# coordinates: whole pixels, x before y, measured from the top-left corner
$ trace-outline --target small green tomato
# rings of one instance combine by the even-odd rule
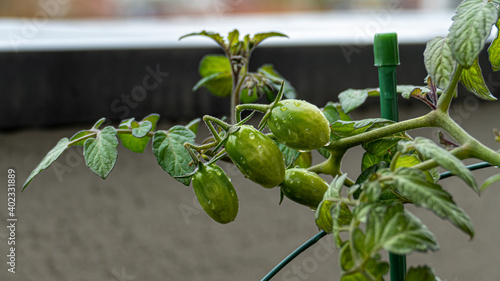
[[[237,194],[230,180],[224,171],[218,166],[214,164],[210,165],[205,165],[200,162],[198,171],[195,174],[192,179],[193,187],[195,194],[203,210],[214,220],[222,224],[226,224],[233,221],[237,215],[239,206]]]
[[[224,146],[228,155],[236,166],[245,177],[267,188],[272,188],[278,185],[282,182],[285,175],[285,168],[284,157],[275,142],[253,127],[248,125],[242,125],[236,130],[229,133],[228,138]]]
[[[316,173],[310,172],[305,169],[299,168],[286,169],[284,181],[280,185],[281,190],[286,197],[298,203],[309,207],[313,209],[316,209],[318,205],[322,200],[324,194],[328,188],[328,184],[320,177]]]
[[[279,102],[272,110],[267,123],[270,130],[274,135],[278,141],[292,148],[303,151],[308,151],[324,147],[330,141],[330,131],[329,122],[319,108],[314,105],[302,100],[287,99]]]

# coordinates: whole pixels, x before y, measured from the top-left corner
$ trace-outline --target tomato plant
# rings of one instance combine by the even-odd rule
[[[197,119],[185,126],[178,125],[166,130],[155,128],[159,115],[152,114],[139,121],[127,118],[117,128],[110,126],[101,129],[104,119],[99,120],[92,128],[78,132],[70,138],[62,138],[33,171],[24,184],[24,188],[42,171],[51,165],[64,151],[73,146],[83,146],[83,154],[88,167],[104,180],[114,167],[117,157],[118,137],[123,146],[135,152],[143,153],[150,140],[158,165],[184,185],[193,184],[194,192],[207,214],[219,223],[228,223],[236,219],[238,208],[236,189],[216,162],[224,161],[233,162],[246,178],[266,188],[280,187],[283,196],[315,210],[315,221],[319,229],[330,234],[339,250],[339,266],[342,272],[342,280],[383,280],[389,269],[389,263],[380,257],[383,250],[398,254],[438,250],[436,237],[420,220],[402,205],[411,204],[426,208],[472,238],[475,232],[469,216],[454,202],[451,194],[440,186],[437,167],[441,167],[459,178],[478,194],[500,179],[500,174],[494,174],[480,186],[463,161],[472,158],[481,160],[492,166],[500,166],[500,153],[482,144],[456,123],[448,113],[460,83],[472,94],[484,100],[496,100],[487,87],[481,73],[478,58],[494,24],[498,27],[499,1],[465,0],[458,7],[448,34],[428,41],[423,56],[428,75],[423,86],[398,86],[397,90],[405,97],[422,101],[431,108],[422,116],[398,122],[380,118],[352,120],[349,113],[364,103],[368,98],[380,95],[380,89],[350,89],[340,93],[338,102],[329,102],[321,108],[296,98],[295,89],[270,65],[260,66],[256,72],[249,72],[248,65],[253,50],[266,38],[286,36],[277,32],[241,36],[236,29],[225,38],[217,33],[203,31],[181,37],[204,36],[212,39],[224,50],[225,56],[211,55],[203,58],[198,69],[202,79],[193,88],[205,87],[215,95],[232,99],[229,121],[206,115],[202,118],[212,135],[201,143],[196,143],[196,129],[201,120]],[[352,180],[341,168],[345,152],[359,145],[364,149],[360,176]],[[440,134],[444,147],[426,138],[409,136],[409,131],[426,127],[438,127],[454,139],[448,141]],[[438,280],[429,266],[408,269],[407,280]],[[495,71],[500,70],[500,40],[497,36],[488,49],[489,59]],[[311,150],[324,157],[311,166]],[[261,112],[259,126],[247,125],[255,118],[255,112]],[[252,102],[266,99],[268,104]],[[242,120],[244,111],[252,112]],[[492,138],[500,140],[496,130]]]

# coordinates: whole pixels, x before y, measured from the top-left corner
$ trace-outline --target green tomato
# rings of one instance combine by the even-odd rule
[[[237,194],[230,180],[223,170],[218,166],[214,164],[207,166],[200,162],[198,171],[195,174],[192,179],[193,187],[195,194],[203,210],[214,220],[222,224],[226,224],[233,221],[237,215],[239,206]]]
[[[270,130],[275,136],[277,140],[291,148],[303,151],[308,151],[324,147],[330,141],[330,131],[329,122],[321,111],[316,106],[305,101],[290,99],[279,101],[272,110],[267,123]]]
[[[299,168],[286,169],[284,181],[280,185],[281,190],[284,195],[293,201],[311,208],[316,209],[323,198],[324,193],[326,192],[329,186],[324,180],[315,173],[305,170],[307,169]]]
[[[228,138],[225,144],[225,148],[228,155],[236,166],[245,177],[267,188],[272,188],[280,184],[283,180],[285,173],[285,168],[284,157],[275,142],[253,127],[248,125],[242,125],[235,131],[229,133]]]

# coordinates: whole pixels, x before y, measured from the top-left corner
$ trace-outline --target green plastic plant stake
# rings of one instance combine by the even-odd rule
[[[397,122],[399,121],[398,114],[398,107],[396,87],[396,67],[400,64],[399,57],[398,42],[396,33],[384,33],[382,34],[376,34],[374,40],[374,52],[375,64],[378,68],[380,95],[380,99],[381,117]],[[391,281],[404,281],[406,273],[406,256],[389,253],[390,271]]]

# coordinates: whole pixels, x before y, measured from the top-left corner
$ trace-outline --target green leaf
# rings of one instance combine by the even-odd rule
[[[36,176],[42,171],[49,167],[68,147],[69,141],[67,138],[64,138],[59,141],[55,147],[51,149],[38,165],[31,173],[23,185],[23,190],[26,188],[33,179]]]
[[[227,57],[222,55],[207,55],[201,60],[199,68],[199,74],[203,77],[193,88],[193,90],[197,90],[199,87],[203,86],[209,90],[213,94],[220,97],[226,97],[231,95],[232,89],[232,84],[231,65]]]
[[[340,176],[336,176],[330,184],[329,187],[323,196],[323,200],[319,204],[315,214],[315,220],[318,228],[326,232],[331,233],[333,225],[331,210],[334,205],[340,199],[341,195],[341,190],[346,179],[348,175],[344,174]]]
[[[132,135],[137,138],[142,138],[144,137],[151,131],[152,127],[152,123],[148,121],[145,121],[140,123],[139,127],[135,128],[132,129]]]
[[[92,134],[94,134],[97,132],[90,130],[83,130],[74,134],[69,140],[71,142],[75,141],[76,140]],[[86,139],[83,139],[71,145],[78,146],[83,146]]]
[[[470,186],[479,194],[479,190],[477,184],[471,172],[458,158],[453,155],[448,151],[442,148],[432,141],[421,137],[417,137],[414,142],[414,146],[417,151],[421,153],[425,158],[431,158],[437,162],[440,166],[448,170],[453,174],[459,177]]]
[[[368,91],[365,89],[361,90],[349,89],[340,93],[338,97],[343,110],[345,113],[349,113],[349,112],[363,104],[368,96]]]
[[[492,184],[498,181],[500,181],[500,174],[496,174],[486,179],[484,183],[482,185],[480,189],[482,191],[486,189]]]
[[[496,98],[492,95],[487,86],[484,80],[481,69],[479,65],[478,59],[475,59],[473,65],[469,68],[462,71],[460,78],[460,82],[466,87],[468,91],[472,93],[478,97],[485,100],[496,100]]]
[[[451,49],[454,58],[462,67],[467,68],[473,65],[474,61],[478,56],[484,45],[490,33],[492,25],[496,23],[498,18],[498,12],[496,6],[489,1],[479,0],[464,0],[458,7],[454,16],[452,25],[449,33]]]
[[[424,174],[421,171],[409,168],[401,168],[396,171],[396,175],[394,177],[394,186],[398,193],[412,201],[415,205],[423,207],[430,210],[440,217],[449,221],[464,232],[469,234],[472,239],[474,233],[473,226],[469,218],[462,209],[459,208],[453,200],[451,195],[446,191],[441,188],[441,186],[427,181]]]
[[[271,37],[284,37],[288,38],[288,36],[282,33],[276,32],[267,32],[265,33],[259,33],[255,34],[251,41],[252,45],[250,49],[254,48],[258,45],[264,40]]]
[[[91,130],[95,130],[99,129],[99,128],[106,120],[106,118],[102,117],[104,118],[99,119],[93,126],[91,129]]]
[[[425,49],[424,54],[424,61],[426,69],[432,80],[435,84],[437,88],[443,89],[447,88],[451,80],[456,64],[452,54],[450,43],[450,38],[436,37],[428,42]]]
[[[325,158],[329,158],[330,157],[330,153],[327,149],[323,147],[324,148],[317,149],[317,150],[320,154],[321,155]]]
[[[417,267],[411,267],[408,271],[405,280],[408,281],[437,281],[440,279],[436,277],[434,272],[433,269],[427,266],[419,266]]]
[[[323,113],[329,122],[330,124],[334,123],[339,120],[340,120],[340,114],[338,110],[337,111],[337,106],[332,102],[328,102],[322,110]]]
[[[339,120],[332,124],[331,125],[331,130],[336,136],[340,138],[352,136],[366,132],[369,129],[376,124],[382,126],[386,124],[390,124],[395,122],[386,119],[380,118],[373,118],[369,119],[365,119],[358,121],[345,121]]]
[[[395,167],[397,170],[397,168],[406,167],[412,167],[418,164],[422,163],[422,162],[416,154],[408,154],[400,156]],[[438,172],[436,168],[434,168],[424,172],[426,177],[426,180],[430,182],[435,183],[438,178],[439,180],[439,173]],[[438,173],[436,176],[434,173]]]
[[[196,136],[198,129],[198,128],[201,121],[201,118],[196,118],[188,123],[185,127],[192,131]]]
[[[279,148],[283,154],[285,158],[285,166],[288,167],[289,167],[294,164],[295,160],[299,157],[300,153],[300,152],[285,145],[276,141],[275,141]]]
[[[86,165],[95,173],[105,180],[113,168],[116,162],[118,156],[117,151],[118,141],[116,137],[117,132],[114,127],[109,126],[106,127],[97,134],[96,138],[90,138],[85,141],[83,154],[85,159]]]
[[[157,131],[153,138],[153,152],[159,165],[168,173],[173,177],[185,175],[192,172],[195,169],[189,165],[192,159],[188,152],[184,147],[184,143],[194,143],[195,135],[192,131],[182,126],[177,125],[171,128],[167,131]],[[177,178],[175,179],[186,185],[190,184],[190,178]]]
[[[489,59],[490,62],[492,66],[493,71],[497,71],[500,70],[500,45],[499,32],[498,32],[500,24],[500,20],[496,23],[497,31],[497,35],[495,39],[493,41],[488,49]]]
[[[381,157],[379,157],[370,153],[366,152],[363,155],[362,160],[361,171],[363,172],[367,170],[368,168],[372,167],[377,164],[381,162],[384,159]],[[373,170],[372,173],[374,172]]]
[[[231,65],[228,58],[226,56],[222,55],[205,55],[200,62],[199,69],[199,73],[202,77],[206,77],[215,73],[218,73],[231,72]]]
[[[218,33],[211,32],[207,31],[200,31],[202,32],[197,32],[184,35],[179,38],[179,40],[181,40],[187,37],[194,36],[204,36],[212,39],[220,46],[224,49],[228,48],[227,47],[222,36]]]
[[[231,46],[232,46],[238,42],[239,42],[239,31],[236,29],[232,30],[234,31],[229,32],[228,36],[227,37],[228,41],[228,45]]]
[[[132,134],[118,134],[118,136],[121,141],[123,146],[133,152],[138,153],[143,153],[145,150],[151,138],[152,137],[145,136],[141,138],[136,137]],[[159,119],[159,114],[151,114],[145,117],[144,117],[142,121],[138,122],[134,120],[134,118],[123,120],[119,126],[119,129],[130,129],[135,130],[139,129],[142,124],[146,123],[150,123],[151,127],[149,131],[153,131],[156,130],[157,123]],[[148,124],[144,126],[149,126]]]
[[[384,213],[380,213],[373,209],[369,212],[366,228],[366,238],[364,242],[365,248],[371,253],[378,251],[381,247],[390,252],[397,254],[407,254],[413,251],[417,251],[438,250],[436,239],[432,233],[422,224],[420,220],[407,211],[403,210],[401,205],[389,206]]]

